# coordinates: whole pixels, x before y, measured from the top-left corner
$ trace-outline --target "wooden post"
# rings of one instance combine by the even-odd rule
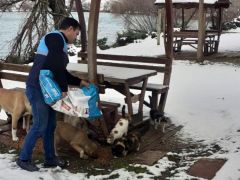
[[[197,60],[198,62],[202,62],[203,60],[203,49],[205,41],[205,32],[206,30],[205,23],[206,25],[205,20],[206,15],[204,5],[204,0],[199,0],[199,17],[198,34],[198,41],[197,56]]]
[[[185,28],[185,22],[184,24],[185,20],[185,19],[184,15],[185,17],[184,8],[182,8],[182,30],[186,29]]]
[[[220,38],[222,31],[222,11],[223,11],[221,7],[219,7],[219,11],[218,20],[217,27],[218,25],[218,40],[219,42]]]
[[[166,45],[167,47],[166,42],[167,41],[166,38],[167,40],[166,33],[166,22],[165,24],[166,20],[166,15],[165,11],[162,11],[162,21],[163,27],[162,28],[164,29],[162,29],[164,41],[165,53],[166,55]]]
[[[75,0],[76,7],[78,15],[80,26],[81,24],[81,52],[86,52],[87,48],[87,41],[86,26],[84,15],[82,4],[81,0]]]
[[[89,81],[93,83],[97,84],[97,65],[96,60],[97,48],[97,39],[98,27],[99,13],[101,0],[91,0],[90,13],[89,17],[88,30],[88,48],[87,46],[88,52],[87,50],[88,58],[88,71]]]
[[[173,25],[172,8],[173,10],[172,0],[165,0],[166,7],[165,8],[166,23],[163,24],[167,24],[166,30],[167,34],[165,39],[165,48],[166,56],[169,60],[169,63],[165,66],[170,70],[167,72],[165,72],[163,83],[163,84],[168,85],[170,84],[171,72],[173,56]],[[162,94],[160,100],[158,108],[159,111],[163,113],[165,106],[168,92]]]
[[[172,61],[173,57],[173,26],[172,9],[172,0],[165,0],[166,6],[166,15],[165,13],[166,19],[166,23],[167,25],[166,30],[167,34],[166,45],[165,50],[166,48],[166,54],[167,58],[171,59]]]
[[[158,13],[157,26],[157,45],[160,45],[160,41],[161,31],[161,25],[162,27],[161,21],[161,17],[162,19],[161,14],[161,9],[158,9]]]
[[[3,88],[1,77],[0,78],[0,88]]]
[[[0,88],[3,88],[1,77],[1,74],[0,77]],[[0,61],[0,72],[2,69],[2,63]]]

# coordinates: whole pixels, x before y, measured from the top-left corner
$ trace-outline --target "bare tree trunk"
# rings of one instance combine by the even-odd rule
[[[86,25],[84,17],[83,9],[82,5],[81,0],[75,0],[77,12],[78,12],[79,21],[81,26],[81,46],[82,44],[81,52],[85,52],[87,49],[87,40]]]
[[[58,29],[59,27],[59,23],[61,22],[64,17],[68,16],[68,14],[65,8],[65,0],[48,0],[49,2],[49,7],[50,7],[52,11],[51,13],[53,17],[54,23],[55,28]]]

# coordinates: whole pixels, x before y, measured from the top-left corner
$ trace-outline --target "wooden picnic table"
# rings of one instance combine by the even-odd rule
[[[173,41],[174,51],[178,52],[182,50],[181,49],[182,45],[188,45],[196,49],[198,48],[193,45],[197,45],[198,43],[198,31],[193,31],[188,30],[184,31],[175,31],[173,34],[174,39]],[[204,53],[208,54],[217,52],[218,48],[218,33],[216,32],[210,31],[206,31],[205,35],[204,46]]]
[[[120,67],[110,66],[99,65],[98,64],[97,69],[98,74],[103,75],[104,81],[103,81],[106,88],[111,88],[116,90],[125,96],[125,101],[128,107],[128,113],[130,116],[131,120],[138,120],[138,121],[142,120],[143,116],[142,112],[145,93],[147,85],[148,77],[153,76],[157,74],[157,71],[153,70],[149,70],[133,68]],[[69,63],[67,67],[67,70],[72,74],[76,76],[81,77],[86,76],[88,73],[88,65],[86,64]],[[142,87],[139,95],[133,96],[133,95],[130,91],[130,86],[138,83],[142,83]],[[138,113],[136,114],[133,113],[133,109],[132,105],[135,101],[139,101]]]

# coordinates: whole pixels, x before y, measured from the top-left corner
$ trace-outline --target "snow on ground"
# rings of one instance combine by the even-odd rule
[[[174,61],[169,92],[166,107],[166,113],[174,123],[185,127],[177,134],[187,139],[190,138],[196,141],[200,140],[207,145],[216,144],[223,148],[221,152],[213,153],[209,158],[223,158],[228,160],[213,179],[218,180],[240,180],[240,121],[239,117],[240,97],[240,67],[228,64],[214,64],[208,63],[201,65],[186,61]],[[118,173],[121,175],[118,179],[136,179],[141,175],[145,180],[155,176],[159,176],[167,168],[177,166],[174,162],[170,161],[165,157],[159,160],[155,166],[144,166],[152,173],[138,174],[121,169],[112,172],[108,175],[100,176],[102,175],[86,177],[83,173],[73,174],[65,170],[53,169],[43,169],[39,172],[30,173],[19,169],[16,165],[14,161],[17,155],[13,154],[0,154],[0,179],[7,180],[27,179],[25,180],[45,179],[49,180],[56,179],[62,180],[72,179],[102,179]],[[104,53],[155,56],[164,53],[162,45],[157,47],[155,39],[147,38],[148,39],[122,47],[107,50],[98,52]],[[240,33],[228,33],[222,35],[219,50],[221,52],[240,51]],[[189,179],[192,177],[186,174],[186,169],[194,162],[189,162],[183,167],[176,167],[174,170],[178,172],[170,179]],[[123,97],[115,92],[107,90],[106,94],[102,96],[102,99],[113,99],[123,103]],[[3,81],[4,87],[16,86],[16,83],[12,81]],[[189,153],[186,152],[178,155],[184,159]],[[159,77],[150,78],[149,82],[156,82]],[[71,57],[72,62],[77,57]],[[148,113],[148,109],[145,109],[145,113]],[[2,112],[1,118],[5,115]]]

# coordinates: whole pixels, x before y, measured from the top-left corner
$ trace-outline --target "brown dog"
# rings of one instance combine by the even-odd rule
[[[62,121],[57,121],[57,126],[55,132],[55,151],[56,155],[58,155],[57,150],[57,148],[61,140],[62,139],[69,143],[74,149],[80,153],[80,158],[87,159],[89,155],[90,156],[93,157],[97,157],[97,154],[96,154],[98,147],[94,142],[89,139],[85,131],[81,129],[75,127],[68,123],[66,123]]]
[[[30,104],[26,96],[24,91],[20,90],[17,90],[0,88],[0,110],[3,109],[7,112],[11,114],[12,118],[12,139],[13,141],[17,141],[18,139],[17,134],[16,136],[18,120],[23,116],[25,117],[25,121],[27,122],[23,122],[23,128],[26,128],[27,132],[28,131],[32,112]]]

